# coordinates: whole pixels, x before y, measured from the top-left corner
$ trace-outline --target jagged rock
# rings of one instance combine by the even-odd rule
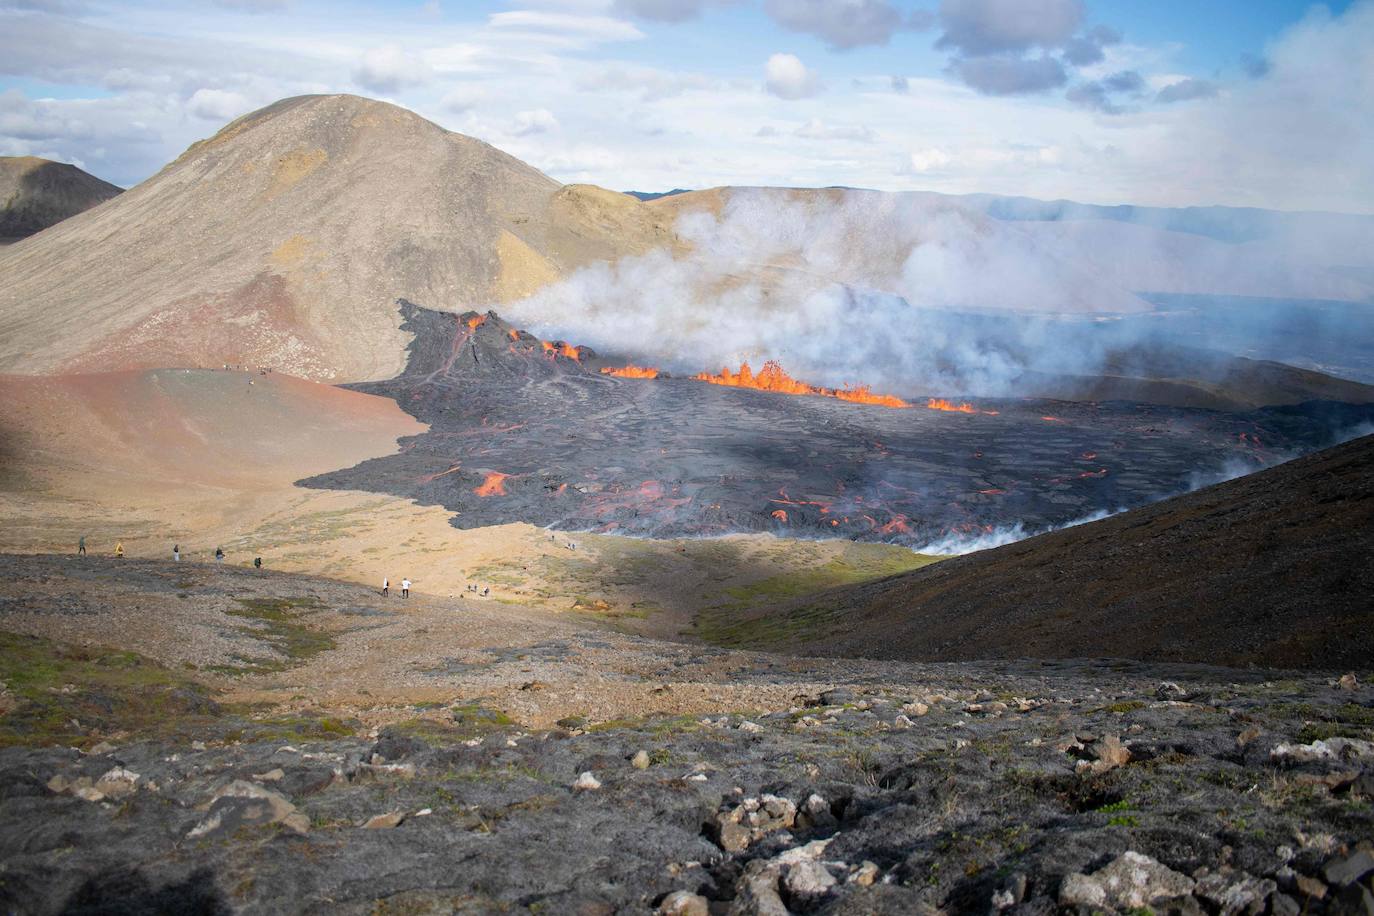
[[[577,791],[594,791],[602,788],[602,783],[589,771],[583,771],[572,784],[572,788]]]
[[[820,795],[812,793],[803,803],[795,818],[795,826],[802,830],[815,828],[826,829],[836,826],[837,821],[832,812],[829,803]]]
[[[879,875],[879,869],[875,862],[865,860],[847,877],[846,883],[864,887],[871,886],[877,879]]]
[[[1325,898],[1327,894],[1327,887],[1325,883],[1317,879],[1303,875],[1298,875],[1295,880],[1295,887],[1304,896],[1320,900]]]
[[[1270,910],[1272,916],[1300,916],[1302,909],[1296,900],[1287,894],[1277,893],[1271,897]]]
[[[1347,761],[1357,759],[1374,759],[1374,743],[1366,741],[1336,737],[1329,739],[1316,741],[1306,745],[1287,743],[1282,743],[1271,749],[1270,756],[1272,762],[1290,764],[1331,761]]]
[[[751,862],[745,874],[736,885],[736,895],[728,911],[731,916],[789,916],[789,912],[784,904],[778,891],[778,872],[773,869],[753,869],[762,863]]]
[[[1326,912],[1340,916],[1374,916],[1374,896],[1369,889],[1360,884],[1349,884],[1334,899]]]
[[[402,812],[392,812],[373,816],[363,824],[363,829],[390,829],[400,825],[406,819],[406,814]]]
[[[99,802],[105,799],[104,793],[90,786],[79,786],[71,793],[76,797],[89,802]]]
[[[1129,909],[1151,905],[1153,901],[1186,895],[1192,892],[1195,882],[1190,878],[1172,870],[1153,859],[1133,851],[1128,851],[1090,876],[1079,874],[1067,875],[1061,885],[1060,904],[1093,907],[1108,906],[1121,909]]]
[[[684,890],[670,892],[662,901],[657,909],[658,916],[710,916],[709,901],[703,896]]]
[[[212,797],[209,809],[205,817],[187,834],[188,839],[223,833],[232,833],[244,826],[278,824],[301,835],[309,830],[309,820],[280,794],[243,780],[235,780]]]
[[[744,720],[737,727],[738,730],[743,732],[755,734],[764,731],[763,727],[749,720]]]
[[[285,776],[283,769],[278,767],[261,774],[253,774],[252,779],[259,782],[280,782]]]
[[[930,706],[924,702],[914,701],[907,704],[902,707],[902,712],[911,715],[918,717],[926,716],[930,710]]]
[[[1250,726],[1237,735],[1236,742],[1237,747],[1242,748],[1246,747],[1260,737],[1263,733],[1261,729],[1256,726]]]
[[[1122,745],[1118,736],[1114,735],[1108,735],[1094,745],[1093,750],[1097,759],[1091,764],[1090,769],[1093,774],[1098,775],[1124,765],[1132,759],[1131,751]]]
[[[783,875],[783,886],[790,897],[797,900],[808,901],[816,900],[828,893],[837,884],[836,880],[824,866],[814,859],[807,859],[792,865],[788,866]]]
[[[1365,849],[1359,849],[1344,858],[1334,858],[1326,863],[1323,869],[1323,875],[1329,885],[1344,886],[1358,881],[1367,874],[1374,871],[1374,854]]]
[[[1269,879],[1259,879],[1243,872],[1226,873],[1219,871],[1208,874],[1197,881],[1194,892],[1196,896],[1213,904],[1222,916],[1233,916],[1244,913],[1257,914],[1263,912],[1267,900],[1277,889],[1275,882]]]
[[[1340,677],[1337,683],[1338,689],[1349,692],[1357,690],[1359,685],[1357,677],[1354,673],[1346,673]]]
[[[117,746],[107,741],[101,741],[87,751],[88,755],[93,756],[105,755],[117,750]]]
[[[140,775],[122,767],[116,766],[101,776],[94,785],[95,790],[112,799],[118,799],[135,793]]]
[[[724,820],[718,820],[715,831],[717,843],[727,852],[734,853],[743,851],[747,848],[751,840],[751,833],[746,827],[721,815]]]
[[[651,761],[648,753],[641,749],[635,753],[631,759],[632,766],[641,770],[649,768]]]

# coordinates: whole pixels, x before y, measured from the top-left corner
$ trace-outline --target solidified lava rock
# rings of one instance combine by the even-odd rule
[[[1018,523],[1029,531],[1158,500],[1227,465],[1253,469],[1284,455],[1325,445],[1335,428],[1374,418],[1374,406],[1325,405],[1231,413],[1119,402],[1084,403],[1019,400],[980,403],[987,411],[963,414],[915,407],[901,409],[707,384],[687,378],[617,378],[598,371],[612,363],[574,342],[544,341],[504,322],[494,312],[454,315],[400,301],[404,329],[413,333],[406,372],[393,380],[351,386],[393,400],[432,429],[403,441],[401,453],[302,481],[304,486],[385,492],[448,508],[461,529],[517,521],[566,529],[667,537],[763,530],[804,537],[841,537],[920,544],[949,533],[978,535]]]

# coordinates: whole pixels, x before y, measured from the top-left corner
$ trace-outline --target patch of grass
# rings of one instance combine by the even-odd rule
[[[217,666],[211,670],[227,674],[258,674],[278,672],[302,664],[317,654],[334,649],[337,645],[332,635],[307,625],[308,618],[324,608],[315,598],[295,599],[236,599],[242,609],[227,611],[229,615],[252,621],[254,625],[239,627],[240,631],[269,644],[277,652],[277,657],[255,658],[241,658],[242,665]]]
[[[207,689],[183,675],[135,653],[100,647],[74,647],[31,636],[0,632],[0,678],[20,703],[0,720],[0,746],[58,744],[90,747],[115,731],[150,736],[173,736],[193,733],[219,718],[223,710],[211,700]]]
[[[798,569],[725,590],[731,601],[707,608],[698,613],[692,625],[692,633],[705,641],[723,646],[763,648],[822,637],[842,622],[844,608],[826,600],[766,613],[768,608],[816,595],[836,587],[859,584],[918,569],[940,559],[891,548],[881,553],[859,554],[850,552],[813,567]]]
[[[1129,700],[1116,703],[1106,706],[1105,710],[1113,713],[1122,714],[1138,710],[1146,707],[1147,703],[1137,700]]]

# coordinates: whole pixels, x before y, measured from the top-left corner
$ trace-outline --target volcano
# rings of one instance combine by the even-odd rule
[[[93,372],[173,366],[263,365],[313,380],[387,378],[401,370],[407,337],[396,328],[394,297],[495,303],[522,296],[577,265],[672,244],[672,234],[641,203],[625,195],[559,182],[478,140],[454,134],[404,109],[352,95],[293,97],[238,119],[108,205],[65,221],[39,237],[0,252],[0,371],[27,373]]]
[[[661,537],[768,531],[791,536],[893,541],[915,546],[952,533],[981,534],[1015,522],[1032,529],[1064,524],[1092,513],[1137,506],[1188,488],[1198,471],[1231,464],[1254,469],[1289,453],[1325,444],[1335,429],[1374,419],[1374,406],[1314,404],[1232,413],[1121,402],[1050,402],[1030,399],[968,402],[912,397],[910,410],[825,396],[804,383],[755,386],[712,383],[714,377],[626,377],[602,371],[631,361],[565,340],[546,341],[490,313],[446,314],[401,301],[402,327],[414,335],[405,372],[392,380],[347,386],[391,399],[431,429],[402,441],[401,453],[302,481],[309,487],[385,492],[448,508],[460,529],[518,521],[562,529]]]

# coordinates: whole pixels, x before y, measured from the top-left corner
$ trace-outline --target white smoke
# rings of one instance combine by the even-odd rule
[[[845,191],[796,192],[756,189],[730,192],[718,217],[707,211],[686,212],[674,227],[686,250],[663,250],[586,267],[524,299],[501,307],[504,314],[543,336],[561,337],[676,372],[710,370],[776,358],[795,376],[816,384],[866,383],[902,394],[940,392],[1014,396],[1023,373],[1096,375],[1108,348],[1143,337],[1139,320],[1116,334],[1098,319],[1149,312],[1137,290],[1361,298],[1374,286],[1319,264],[1292,264],[1281,254],[1174,232],[1103,220],[1044,222],[991,219],[967,203],[936,195]],[[1049,321],[1029,316],[1075,316],[1077,321]]]
[[[1112,511],[1100,510],[1061,524],[1028,531],[1022,523],[998,527],[991,531],[972,533],[961,533],[951,532],[924,545],[913,548],[914,553],[938,556],[956,556],[1003,546],[1033,537],[1105,519],[1126,510],[1119,509]]]

